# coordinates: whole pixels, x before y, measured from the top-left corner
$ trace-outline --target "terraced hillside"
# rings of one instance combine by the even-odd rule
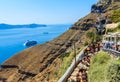
[[[95,32],[95,29],[93,28],[96,21],[97,15],[93,14],[95,13],[91,13],[77,21],[68,31],[51,41],[48,42],[44,44],[35,46],[25,50],[15,55],[3,63],[3,66],[0,71],[0,78],[3,79],[7,80],[9,82],[45,82],[45,81],[49,74],[49,78],[53,79],[50,81],[53,82],[58,82],[56,81],[51,81],[53,80],[57,77],[58,78],[60,78],[60,76],[55,76],[55,71],[60,69],[60,63],[62,63],[62,59],[61,57],[63,54],[70,53],[73,51],[72,49],[75,42],[76,48],[78,50],[83,46],[92,42],[94,40],[89,37],[88,38],[87,33],[90,33]],[[103,16],[106,16],[109,24],[110,23],[113,22],[111,17],[113,10],[119,9],[120,7],[120,2],[116,2],[114,3],[109,5],[108,4],[104,10],[104,12]]]

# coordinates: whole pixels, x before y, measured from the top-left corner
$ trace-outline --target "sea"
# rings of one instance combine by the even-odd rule
[[[38,44],[36,45],[42,44],[54,39],[55,38],[59,36],[63,33],[69,29],[72,24],[58,24],[54,25],[48,25],[45,27],[29,28],[22,28],[6,29],[0,29],[0,64],[1,64],[11,57],[13,56],[17,53],[22,51],[28,48],[30,48],[23,45],[27,40],[33,40],[38,42]]]

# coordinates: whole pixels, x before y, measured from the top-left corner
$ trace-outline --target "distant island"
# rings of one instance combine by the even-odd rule
[[[42,24],[29,24],[17,25],[13,25],[1,23],[0,25],[0,29],[7,29],[20,28],[31,28],[42,27],[46,27],[48,25]]]

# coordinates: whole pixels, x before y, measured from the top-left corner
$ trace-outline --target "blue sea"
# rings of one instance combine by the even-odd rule
[[[57,37],[63,33],[68,30],[71,25],[72,24],[65,24],[63,25],[47,25],[47,27],[30,28],[23,28],[7,29],[0,29],[0,64],[1,64],[6,60],[8,59],[17,53],[27,48],[29,48],[23,45],[25,41],[30,40],[34,40],[38,42],[38,44],[42,44],[53,39]]]

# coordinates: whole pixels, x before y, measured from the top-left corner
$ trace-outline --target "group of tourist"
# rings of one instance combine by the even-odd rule
[[[101,42],[97,42],[99,43],[94,43],[90,45],[85,49],[81,58],[79,58],[79,63],[76,68],[78,68],[78,70],[73,70],[76,71],[77,71],[75,75],[76,75],[75,78],[71,78],[74,76],[71,75],[69,79],[68,77],[68,82],[88,82],[88,78],[87,75],[90,65],[91,61],[91,57],[95,54],[94,53],[99,51],[101,46]]]
[[[107,40],[104,44],[104,48],[109,49],[115,50],[120,52],[120,45],[113,43],[107,42]]]

